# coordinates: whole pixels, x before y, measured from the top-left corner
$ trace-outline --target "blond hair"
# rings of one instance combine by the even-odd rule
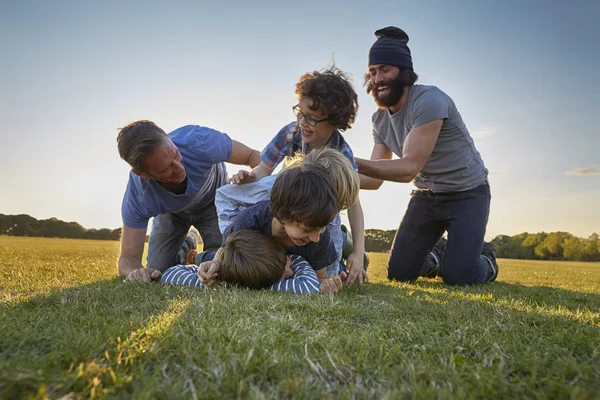
[[[339,211],[347,209],[353,206],[359,200],[360,183],[358,175],[349,159],[340,152],[334,149],[328,148],[313,149],[309,154],[305,155],[298,153],[293,157],[286,160],[286,168],[293,168],[299,166],[305,166],[309,164],[317,164],[323,166],[327,171],[331,181],[336,199],[337,205]]]
[[[261,289],[266,288],[281,280],[286,264],[286,252],[282,245],[272,237],[258,231],[248,230],[243,230],[232,233],[228,236],[217,260],[220,264],[218,275],[219,281],[255,289]]]

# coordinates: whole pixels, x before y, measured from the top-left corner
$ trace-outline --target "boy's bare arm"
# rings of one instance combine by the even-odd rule
[[[353,244],[354,248],[353,252],[348,258],[346,263],[348,271],[348,277],[346,281],[348,288],[352,285],[357,278],[360,285],[362,285],[364,280],[368,281],[368,275],[364,269],[364,224],[364,217],[362,207],[359,199],[356,204],[348,209],[348,214],[353,240]]]
[[[232,176],[231,183],[238,184],[245,184],[257,181],[267,176],[271,175],[274,169],[269,167],[261,161],[259,165],[250,171],[242,170]]]

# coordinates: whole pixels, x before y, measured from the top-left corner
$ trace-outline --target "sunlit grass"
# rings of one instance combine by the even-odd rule
[[[235,289],[216,291],[143,284],[126,284],[116,277],[117,242],[14,238],[0,237],[0,398],[79,398],[318,398],[597,398],[600,385],[600,264],[500,260],[501,275],[495,284],[466,288],[447,287],[438,280],[421,280],[413,284],[387,282],[385,268],[386,254],[371,254],[371,285],[347,290],[337,295],[298,296]]]

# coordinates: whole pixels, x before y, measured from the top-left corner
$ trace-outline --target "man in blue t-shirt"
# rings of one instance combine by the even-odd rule
[[[219,248],[222,238],[219,230],[214,201],[216,189],[226,183],[227,177],[224,162],[255,167],[260,163],[260,153],[232,139],[227,135],[212,129],[195,125],[184,126],[168,134],[151,121],[135,121],[121,129],[117,138],[119,154],[132,168],[122,204],[123,229],[121,239],[121,251],[118,261],[118,272],[125,279],[149,282],[160,278],[161,272],[178,263],[177,253],[192,225],[200,231],[206,248]],[[141,263],[148,222],[152,216],[154,220],[148,247],[147,269]]]

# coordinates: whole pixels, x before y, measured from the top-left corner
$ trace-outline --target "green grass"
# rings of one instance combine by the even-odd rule
[[[0,398],[164,398],[301,398],[512,398],[585,399],[600,398],[600,263],[585,263],[500,260],[501,272],[498,283],[468,288],[445,287],[440,280],[421,280],[414,284],[390,283],[385,278],[386,254],[371,254],[371,284],[334,295],[299,296],[234,289],[216,291],[123,282],[115,277],[117,242],[0,237]]]

